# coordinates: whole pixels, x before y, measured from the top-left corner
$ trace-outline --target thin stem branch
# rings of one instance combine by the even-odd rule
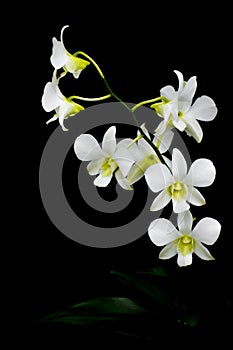
[[[157,101],[157,100],[162,98],[160,97],[155,99],[144,101],[131,108],[114,93],[106,80],[102,71],[98,65],[90,56],[85,53],[81,51],[77,51],[74,55],[75,56],[81,55],[85,57],[94,65],[104,82],[106,86],[112,97],[113,97],[121,103],[131,114],[136,125],[146,141],[148,142],[153,149],[157,155],[161,162],[167,166],[167,165],[162,155],[159,150],[147,136],[142,129],[136,117],[134,112],[136,108],[137,108],[143,104]]]
[[[162,155],[159,150],[154,144],[147,136],[142,129],[135,115],[134,110],[130,108],[127,104],[118,97],[111,89],[105,78],[104,77],[104,81],[108,89],[112,96],[120,102],[128,109],[132,116],[134,120],[136,125],[146,141],[147,141],[156,153],[161,162],[167,166],[167,165]]]
[[[98,101],[106,99],[111,97],[113,95],[109,94],[101,97],[93,98],[89,98],[77,96],[76,95],[72,96],[69,97],[69,100],[78,99],[78,100],[91,101]]]
[[[158,97],[153,99],[143,101],[135,105],[132,109],[132,111],[134,111],[139,107],[145,104],[152,103],[162,99],[164,98],[161,96]]]
[[[88,55],[85,53],[81,51],[77,51],[74,55],[75,56],[81,55],[87,58],[95,67],[99,73],[102,79],[103,78],[104,80],[104,75],[97,63]]]

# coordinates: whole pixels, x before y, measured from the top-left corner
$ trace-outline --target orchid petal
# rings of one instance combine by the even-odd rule
[[[164,97],[169,100],[173,100],[177,95],[177,93],[174,88],[170,85],[164,87],[160,90],[160,94],[163,98]]]
[[[169,169],[171,169],[172,165],[172,164],[171,160],[167,157],[163,155],[163,158]]]
[[[144,175],[145,169],[142,165],[142,160],[137,162],[131,167],[131,168],[127,176],[128,181],[131,185],[140,180]]]
[[[115,151],[116,147],[116,127],[114,126],[112,126],[105,132],[102,143],[102,148],[104,152],[108,155],[112,156]]]
[[[175,128],[177,128],[179,131],[183,132],[186,127],[186,123],[181,119],[177,119],[179,120],[174,120],[172,121]]]
[[[58,112],[57,111],[59,122],[64,132],[69,130],[64,126],[64,119],[65,119],[70,115],[73,113],[73,106],[65,101],[60,105]]]
[[[115,173],[115,176],[118,183],[123,189],[127,190],[131,190],[133,189],[130,185],[126,178],[125,178],[119,168]]]
[[[208,217],[202,219],[197,223],[192,232],[192,237],[196,240],[204,243],[210,245],[214,244],[215,242],[218,238],[221,230],[221,226],[219,222],[216,220],[212,218]]]
[[[42,98],[42,106],[46,112],[49,112],[53,110],[59,106],[63,101],[62,99],[57,96],[56,90],[54,85],[52,82],[48,82],[45,86],[44,91]]]
[[[150,208],[151,211],[157,211],[163,208],[171,201],[171,197],[168,192],[167,190],[163,190],[154,200]]]
[[[190,206],[186,201],[185,199],[181,201],[177,201],[176,199],[172,198],[173,207],[173,211],[176,213],[181,213],[188,210],[190,207]]]
[[[160,251],[159,258],[164,260],[167,259],[171,258],[177,254],[177,243],[178,242],[174,241],[168,244]]]
[[[179,92],[183,89],[184,85],[184,82],[183,75],[180,71],[176,70],[174,70],[174,73],[177,75],[179,83],[178,92]]]
[[[189,115],[184,115],[182,118],[183,120],[186,124],[186,130],[185,128],[186,133],[190,136],[193,136],[195,140],[199,143],[200,143],[203,137],[203,132],[200,125],[199,124],[196,119]]]
[[[46,124],[50,124],[49,123],[58,119],[58,117],[59,116],[55,115],[53,117],[46,122]]]
[[[196,206],[201,206],[205,204],[206,204],[205,198],[202,195],[195,187],[190,187],[189,186],[188,191],[187,201],[192,204]]]
[[[183,179],[187,174],[187,164],[185,159],[183,155],[179,149],[175,148],[173,149],[172,158],[172,173],[176,181],[179,181]]]
[[[52,64],[55,69],[59,69],[63,67],[66,63],[68,59],[68,57],[65,49],[64,48],[63,44],[55,38],[52,39],[53,45],[52,54],[50,58],[50,60]]]
[[[163,135],[170,126],[167,120],[162,120],[157,127],[155,131],[155,132],[159,137],[159,135]]]
[[[183,182],[187,184],[192,186],[203,187],[209,186],[214,182],[216,174],[216,169],[211,160],[203,158],[202,158],[195,160],[192,164],[187,175],[183,180]]]
[[[167,244],[175,240],[180,237],[180,233],[170,221],[166,219],[161,218],[155,220],[151,222],[148,229],[148,233],[151,240],[154,244],[158,246],[162,246]]]
[[[144,155],[149,154],[155,154],[155,152],[149,143],[143,138],[142,138],[138,140],[138,146],[142,154],[143,153]]]
[[[60,35],[60,40],[65,50],[67,51],[64,44],[63,39],[63,34],[65,29],[69,27],[69,25],[66,25],[62,27]]]
[[[90,162],[87,166],[87,170],[90,176],[91,175],[95,175],[99,174],[101,166],[102,162],[103,164],[103,160],[101,157],[100,159],[94,160]]]
[[[127,138],[122,140],[117,143],[116,150],[123,148],[127,149],[127,150],[132,156],[132,160],[133,158],[135,162],[136,161],[140,160],[143,156],[143,154],[140,150],[138,146],[135,142],[133,143],[132,144],[133,140],[131,138]]]
[[[74,145],[74,150],[76,155],[80,160],[85,161],[98,160],[96,159],[102,158],[104,161],[104,154],[101,149],[100,146],[97,141],[92,135],[88,134],[82,134],[76,138]]]
[[[197,241],[196,240],[194,247],[194,253],[200,258],[204,260],[215,260],[215,259],[210,253],[208,249],[201,243]]]
[[[195,93],[197,87],[196,76],[193,76],[185,83],[183,88],[179,95],[179,101],[184,102],[189,102],[189,104],[191,104],[193,97]]]
[[[56,68],[53,73],[52,81],[52,85],[53,84],[56,95],[62,100],[65,100],[66,99],[64,95],[61,92],[58,85],[57,72]]]
[[[154,192],[158,192],[168,187],[173,183],[174,183],[174,179],[171,173],[168,169],[166,165],[162,164],[156,164],[151,166],[146,170],[145,174],[145,178],[148,185],[150,189]]]
[[[189,234],[191,231],[193,222],[193,218],[191,212],[188,210],[178,214],[177,221],[179,229],[179,231],[183,234]]]
[[[94,185],[98,187],[106,187],[110,182],[112,178],[112,174],[111,174],[107,176],[102,176],[102,174],[98,174],[100,175],[94,180]]]
[[[60,125],[61,125],[63,130],[65,131],[69,130],[68,129],[64,127],[64,119],[65,119],[78,113],[79,111],[84,109],[83,107],[73,102],[63,101],[64,102],[60,105],[58,113],[59,121]]]
[[[128,173],[134,161],[133,155],[127,150],[123,148],[120,148],[119,150],[118,148],[113,156],[113,158],[119,167],[124,177],[125,176],[128,174]]]
[[[78,70],[74,72],[73,71],[73,76],[77,79],[78,79],[82,71],[81,69],[79,70]]]
[[[188,253],[187,255],[183,256],[181,252],[178,251],[178,255],[177,262],[180,267],[182,267],[187,266],[192,264],[192,253]]]
[[[174,133],[170,130],[166,130],[164,134],[160,136],[161,135],[155,135],[154,139],[153,140],[153,144],[157,147],[158,143],[159,145],[159,147],[158,147],[161,154],[165,153],[169,148],[171,144],[172,140],[174,136]]]
[[[214,102],[210,97],[203,95],[197,99],[191,107],[187,115],[199,120],[204,121],[212,121],[215,117],[217,113],[217,108]]]

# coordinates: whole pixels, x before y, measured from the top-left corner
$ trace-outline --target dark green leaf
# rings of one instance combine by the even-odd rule
[[[99,323],[101,323],[101,325],[108,324],[111,322],[117,321],[118,319],[117,317],[109,316],[101,316],[85,315],[87,316],[79,315],[61,315],[57,313],[58,314],[48,321],[51,322],[57,322],[73,324],[83,326],[88,326],[95,325]]]
[[[168,306],[171,304],[171,295],[167,293],[168,291],[164,289],[164,287],[153,281],[148,280],[141,277],[138,274],[136,275],[121,273],[123,272],[112,271],[111,273],[119,278],[123,283],[127,285],[134,290],[141,292],[146,299],[151,299],[155,302]]]
[[[174,279],[174,276],[167,274],[167,273],[163,267],[155,267],[157,268],[153,268],[142,271],[138,271],[138,274],[146,274],[151,275],[164,277]]]
[[[177,289],[178,285],[174,284],[174,280],[153,278],[152,274],[130,274],[114,271],[111,272],[114,275],[130,288],[131,293],[138,292],[141,305],[154,317],[161,318],[173,319],[180,322],[184,325],[194,326],[197,324],[199,317],[198,312],[193,310],[191,305],[187,305],[185,300],[180,293],[179,289]],[[159,274],[163,273],[163,269],[156,272]],[[159,275],[153,274],[156,278]]]
[[[137,314],[143,312],[143,308],[141,307],[131,299],[122,297],[102,297],[100,298],[90,299],[90,300],[73,305],[69,307],[64,310],[54,313],[48,316],[41,321],[46,322],[62,322],[83,325],[87,325],[100,322],[107,321],[113,321],[117,320],[122,317],[120,316]]]
[[[143,311],[143,309],[131,299],[122,297],[101,297],[103,298],[98,298],[89,300],[85,302],[79,303],[72,306],[73,310],[74,309],[80,313],[84,314],[92,312],[93,313],[103,314],[116,313],[116,314],[123,313],[129,314],[141,312]]]

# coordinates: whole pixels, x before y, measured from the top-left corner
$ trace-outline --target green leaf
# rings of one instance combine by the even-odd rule
[[[145,310],[141,307],[131,299],[122,297],[100,297],[76,304],[68,307],[64,310],[51,314],[41,321],[48,322],[60,322],[76,324],[83,325],[88,325],[106,321],[109,322],[119,320],[123,316],[142,313]]]
[[[92,312],[95,313],[107,314],[111,313],[124,314],[129,314],[141,312],[143,311],[143,309],[131,299],[122,297],[102,297],[100,298],[92,299],[85,302],[80,303],[76,304],[71,307],[72,308],[77,310],[83,314]]]
[[[169,278],[174,279],[175,277],[171,275],[167,274],[167,273],[163,267],[159,266],[159,267],[148,269],[143,271],[139,271],[136,273],[141,274],[145,274],[157,276]]]
[[[141,304],[145,309],[151,313],[152,317],[158,317],[170,319],[174,319],[176,322],[180,322],[184,325],[187,325],[193,327],[198,323],[199,315],[197,311],[192,309],[192,304],[187,305],[185,300],[180,293],[177,283],[174,283],[175,279],[171,279],[157,278],[157,276],[163,276],[164,270],[158,270],[154,273],[144,274],[143,273],[131,274],[121,273],[123,272],[112,271],[111,273],[126,285],[129,287],[131,292],[137,293]],[[155,279],[152,275],[154,275]]]
[[[95,325],[99,323],[103,326],[105,324],[109,324],[109,322],[114,322],[118,320],[118,318],[109,316],[102,316],[84,315],[86,316],[80,315],[75,315],[69,314],[63,315],[58,312],[58,313],[51,318],[46,321],[51,322],[56,322],[65,323],[83,326],[88,326]]]
[[[141,276],[137,275],[133,275],[115,271],[110,272],[116,276],[125,284],[134,290],[136,290],[143,294],[144,298],[148,299],[148,297],[154,301],[155,302],[168,306],[171,304],[170,294],[168,295],[167,291],[163,286],[159,285],[158,281],[154,282],[147,279],[145,279]]]

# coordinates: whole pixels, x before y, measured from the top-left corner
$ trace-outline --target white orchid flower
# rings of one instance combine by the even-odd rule
[[[74,144],[74,150],[77,157],[83,161],[90,161],[87,167],[88,173],[91,175],[98,175],[94,181],[95,186],[106,187],[110,182],[114,173],[118,183],[123,189],[130,190],[132,189],[128,183],[126,177],[131,167],[135,160],[131,152],[128,151],[125,146],[126,144],[125,140],[120,141],[117,145],[116,138],[116,126],[111,126],[105,133],[102,142],[102,149],[96,139],[91,134],[83,134],[77,137]],[[128,139],[127,144],[132,140]]]
[[[130,185],[131,185],[138,181],[143,177],[145,172],[147,168],[156,163],[160,162],[160,160],[154,149],[152,147],[143,137],[139,138],[141,136],[138,130],[137,152],[134,152],[136,161],[130,170],[127,178]],[[172,141],[174,135],[172,131],[168,130],[161,139],[159,136],[155,136],[152,141],[152,142],[158,149],[161,154],[165,153],[169,148]],[[144,124],[141,127],[141,128],[149,139],[151,139],[150,135]],[[167,157],[163,156],[165,161],[169,164],[170,160]]]
[[[70,99],[65,97],[61,92],[58,86],[58,81],[56,78],[56,70],[53,75],[52,82],[48,82],[45,86],[42,98],[42,106],[46,112],[51,112],[53,109],[56,112],[54,116],[45,123],[47,124],[58,119],[63,131],[69,130],[64,126],[64,119],[65,119],[76,114],[85,108],[74,102]]]
[[[168,259],[173,257],[178,254],[177,262],[180,267],[186,266],[192,264],[192,254],[195,253],[200,258],[204,260],[214,260],[214,258],[203,244],[211,245],[215,243],[219,236],[221,230],[221,226],[219,222],[213,218],[207,217],[200,220],[192,230],[193,220],[192,215],[189,210],[181,214],[178,214],[177,220],[178,224],[178,230],[168,219],[160,218],[152,221],[148,229],[148,233],[151,240],[156,246],[165,246],[161,251],[159,255],[159,259]]]
[[[152,104],[150,108],[154,108],[158,115],[164,119],[158,126],[155,131],[159,134],[163,134],[168,128],[174,127],[181,131],[185,131],[189,136],[193,136],[197,142],[201,142],[203,136],[203,132],[200,125],[197,120],[204,121],[210,121],[214,119],[217,113],[217,108],[213,100],[209,97],[204,95],[196,99],[196,100],[192,106],[192,101],[197,87],[196,76],[191,77],[187,82],[184,81],[182,73],[176,70],[175,71],[179,81],[179,87],[177,91],[169,85],[161,89],[160,92],[163,102]]]
[[[69,53],[66,49],[63,42],[63,33],[66,28],[70,26],[67,25],[62,28],[60,36],[60,41],[58,41],[54,36],[52,40],[53,45],[52,54],[50,59],[53,66],[56,70],[63,68],[66,74],[66,72],[68,72],[72,73],[75,78],[78,78],[82,70],[86,68],[86,66],[90,64],[91,63],[87,61]]]
[[[176,123],[177,127],[183,129],[184,127],[183,123],[179,120],[178,116],[180,108],[186,108],[191,105],[193,97],[195,93],[197,85],[195,76],[191,77],[187,82],[184,82],[183,76],[181,72],[174,70],[177,76],[179,81],[179,86],[177,91],[170,85],[164,87],[160,90],[160,94],[163,102],[152,104],[150,108],[154,108],[159,116],[163,118],[167,121],[171,121]]]
[[[154,212],[163,208],[172,200],[174,213],[180,213],[189,209],[190,207],[189,203],[198,206],[205,205],[205,199],[195,187],[203,187],[210,186],[213,182],[215,178],[216,172],[214,165],[210,160],[203,158],[198,159],[193,162],[188,172],[187,169],[187,164],[185,159],[181,152],[175,147],[172,154],[171,168],[171,172],[166,165],[160,163],[153,165],[146,170],[145,177],[147,183],[150,189],[154,192],[160,192],[153,202],[150,209]]]

